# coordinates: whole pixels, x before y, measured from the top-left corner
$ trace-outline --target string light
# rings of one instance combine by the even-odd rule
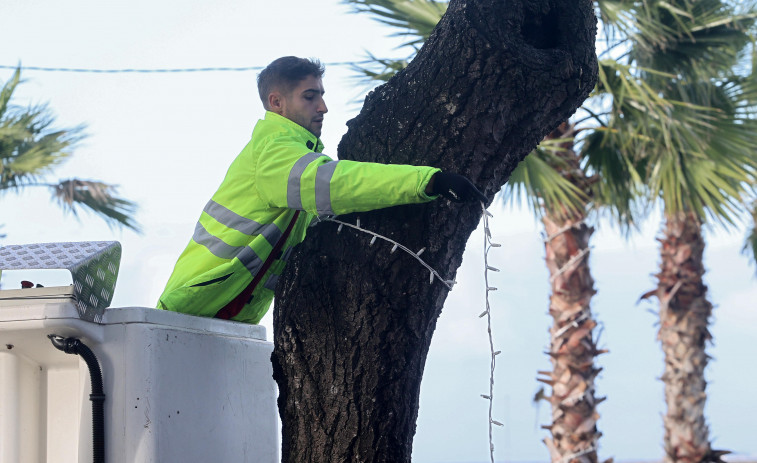
[[[502,422],[493,419],[494,383],[496,357],[502,351],[495,351],[491,323],[491,307],[488,294],[498,289],[489,284],[489,272],[500,272],[498,268],[489,265],[488,254],[491,249],[501,247],[500,244],[492,242],[492,236],[488,219],[494,216],[486,210],[486,205],[482,202],[484,234],[484,275],[486,290],[486,310],[480,314],[479,318],[487,317],[487,327],[491,356],[490,367],[489,394],[481,394],[481,397],[489,401],[488,416],[489,444],[491,463],[494,463],[493,426],[505,426]],[[431,285],[436,278],[451,290],[456,281],[452,280],[446,280],[420,257],[426,249],[425,247],[415,252],[392,239],[362,227],[359,218],[356,219],[356,225],[329,217],[319,217],[317,221],[326,221],[338,223],[337,233],[340,233],[345,226],[373,236],[368,246],[373,246],[377,239],[381,239],[392,244],[390,253],[394,253],[397,249],[401,249],[416,259],[430,272],[429,279]]]
[[[492,332],[491,319],[491,308],[489,298],[489,293],[497,290],[497,288],[489,285],[489,271],[498,272],[500,270],[488,264],[488,254],[490,250],[501,246],[500,244],[492,242],[492,236],[489,224],[489,218],[494,216],[486,210],[486,205],[482,202],[484,234],[484,274],[486,290],[486,309],[483,313],[479,315],[479,318],[487,317],[487,329],[491,354],[489,390],[489,394],[481,394],[481,397],[489,401],[488,418],[489,444],[491,463],[494,463],[493,425],[498,426],[504,426],[503,423],[493,419],[494,381],[496,362],[496,356],[502,353],[499,351],[495,351]]]
[[[317,221],[327,221],[339,224],[337,231],[339,234],[344,226],[349,227],[372,236],[369,246],[373,245],[377,239],[381,239],[394,245],[389,253],[394,253],[398,248],[401,249],[419,261],[423,266],[429,270],[430,274],[429,282],[432,284],[436,278],[440,281],[451,291],[456,281],[444,279],[439,273],[423,260],[419,257],[426,249],[425,247],[416,252],[413,251],[392,239],[361,227],[359,218],[356,219],[356,224],[352,224],[328,217],[319,217]]]

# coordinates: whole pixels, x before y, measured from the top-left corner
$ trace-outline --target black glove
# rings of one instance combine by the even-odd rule
[[[441,195],[447,199],[454,202],[470,202],[479,201],[485,204],[489,201],[485,195],[481,192],[465,177],[457,174],[441,172],[437,172],[432,178],[433,182],[431,194],[436,195]]]

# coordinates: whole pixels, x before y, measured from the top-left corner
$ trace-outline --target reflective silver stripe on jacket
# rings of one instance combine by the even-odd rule
[[[263,287],[272,291],[275,291],[276,285],[279,279],[280,275],[272,274],[271,275],[263,286]]]
[[[225,226],[239,231],[245,234],[250,235],[258,234],[263,225],[255,221],[242,216],[212,200],[210,200],[206,205],[203,211]]]
[[[263,286],[267,289],[274,291],[277,283],[279,279],[280,275],[272,274]],[[281,256],[280,260],[286,262],[292,254],[294,247],[289,247]]]
[[[332,161],[321,165],[317,168],[315,187],[316,210],[319,215],[335,215],[331,204],[330,187],[330,183],[339,161]]]
[[[229,228],[233,229],[250,236],[258,234],[262,235],[272,247],[275,246],[282,234],[279,228],[273,223],[264,225],[242,216],[210,199],[203,210],[221,224]]]
[[[246,245],[237,257],[248,270],[253,277],[258,274],[261,269],[263,265],[263,260],[260,259],[253,249]]]
[[[327,156],[312,152],[306,154],[296,161],[289,174],[287,185],[287,204],[289,208],[300,210],[303,210],[300,187],[302,175],[308,165],[321,157],[325,157]]]
[[[273,223],[266,225],[260,233],[272,247],[275,247],[277,243],[283,234],[276,224]]]
[[[229,259],[238,258],[243,265],[248,269],[253,276],[261,269],[263,262],[253,249],[248,246],[232,246],[226,243],[219,238],[211,234],[198,222],[192,239],[199,244],[205,247],[214,255],[223,259]]]

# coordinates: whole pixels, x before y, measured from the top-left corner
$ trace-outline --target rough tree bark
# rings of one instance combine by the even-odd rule
[[[335,224],[323,223],[309,230],[309,238],[296,250],[278,287],[274,317],[274,376],[279,386],[279,408],[283,423],[282,454],[283,462],[410,462],[419,399],[420,382],[430,342],[448,290],[439,281],[429,284],[429,273],[412,258],[379,242],[369,247],[369,238],[348,228],[337,235]],[[509,177],[511,171],[543,137],[573,113],[594,87],[597,71],[594,43],[596,24],[591,0],[453,0],[439,25],[407,69],[368,95],[361,113],[348,124],[349,129],[338,147],[340,159],[435,166],[465,175],[492,197]],[[397,240],[415,250],[425,247],[424,260],[451,280],[461,262],[466,242],[482,215],[480,206],[450,204],[440,200],[424,205],[406,206],[359,214],[362,226]],[[355,215],[340,218],[355,223]]]

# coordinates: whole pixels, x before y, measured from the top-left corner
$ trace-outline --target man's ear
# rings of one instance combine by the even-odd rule
[[[268,96],[268,102],[269,110],[280,115],[283,113],[285,105],[285,101],[281,93],[277,91],[272,91]]]

